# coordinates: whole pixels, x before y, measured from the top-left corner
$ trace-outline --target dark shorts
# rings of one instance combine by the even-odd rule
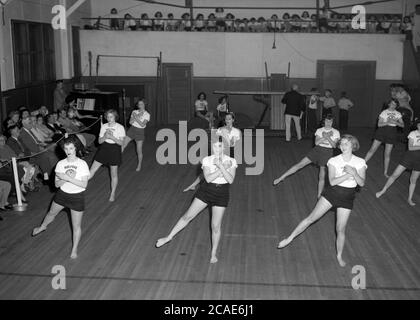
[[[334,208],[343,208],[353,210],[353,203],[355,198],[356,192],[356,188],[349,188],[338,186],[328,186],[321,195],[328,201],[329,201]]]
[[[195,198],[196,198],[204,202],[209,206],[227,207],[229,202],[229,184],[220,184],[208,183],[204,181],[199,188],[195,194]]]
[[[120,165],[122,161],[121,150],[121,146],[117,144],[112,144],[105,142],[100,145],[99,149],[96,154],[94,160],[104,165],[114,166],[118,166]]]
[[[85,192],[78,193],[74,194],[70,194],[65,192],[60,189],[59,189],[54,197],[53,201],[57,204],[69,209],[81,212],[85,210]]]
[[[226,25],[225,21],[222,19],[217,19],[216,22],[216,26],[225,27]]]
[[[143,128],[138,128],[134,126],[132,126],[128,129],[127,134],[127,136],[133,140],[138,141],[143,141],[145,138],[145,132],[144,134],[145,129]]]
[[[397,143],[397,127],[385,126],[383,127],[379,127],[376,131],[374,137],[374,139],[386,144],[391,144],[393,145]]]
[[[315,146],[306,156],[308,158],[315,164],[319,166],[326,166],[328,161],[332,156],[333,158],[333,149],[319,146]]]
[[[403,166],[408,169],[416,171],[420,171],[420,150],[416,151],[406,151],[402,159],[399,164]]]

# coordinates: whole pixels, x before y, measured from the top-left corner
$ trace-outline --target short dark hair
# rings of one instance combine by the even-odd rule
[[[204,92],[200,92],[197,97],[197,99],[200,99],[200,96],[203,95],[204,95],[204,99],[206,99],[206,93]]]
[[[76,155],[81,148],[80,143],[80,142],[77,137],[73,134],[71,134],[66,138],[64,139],[59,143],[61,148],[64,150],[64,146],[66,145],[73,144],[76,150]]]

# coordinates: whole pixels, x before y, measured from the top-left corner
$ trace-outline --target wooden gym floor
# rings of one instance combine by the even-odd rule
[[[209,265],[210,250],[209,211],[205,210],[170,243],[159,249],[154,248],[155,241],[166,234],[189,205],[194,193],[182,193],[183,188],[195,179],[196,169],[190,165],[173,165],[161,166],[156,162],[155,153],[158,143],[154,141],[154,131],[149,133],[144,149],[143,170],[139,173],[135,173],[136,159],[133,143],[124,152],[116,203],[108,203],[109,181],[107,170],[101,169],[89,185],[87,193],[87,207],[82,226],[83,232],[77,261],[70,260],[71,232],[68,216],[62,212],[46,231],[35,238],[30,236],[32,228],[40,223],[53,196],[45,186],[40,192],[28,195],[29,210],[21,214],[10,212],[3,214],[4,221],[0,222],[0,299],[420,299],[420,185],[414,198],[419,206],[412,208],[406,203],[409,173],[405,173],[379,201],[374,194],[385,182],[382,172],[382,153],[378,152],[369,163],[366,186],[358,196],[348,224],[344,257],[349,266],[341,269],[335,259],[335,215],[331,212],[282,251],[275,249],[279,240],[290,233],[297,223],[309,213],[316,201],[317,169],[311,166],[302,170],[277,187],[272,187],[272,179],[303,157],[312,146],[309,139],[288,144],[280,137],[266,137],[265,142],[265,169],[261,176],[244,176],[244,165],[238,169],[236,179],[231,189],[231,201],[223,222],[222,236],[219,248],[219,262],[215,265]],[[361,265],[366,269],[366,290],[353,290],[352,285],[352,266]],[[66,269],[66,290],[54,290],[51,285],[53,277],[52,267],[60,264]],[[360,138],[362,149],[356,154],[364,156],[369,147],[372,130],[358,129],[351,131]],[[404,150],[404,145],[399,144],[393,152],[391,166],[392,171]]]

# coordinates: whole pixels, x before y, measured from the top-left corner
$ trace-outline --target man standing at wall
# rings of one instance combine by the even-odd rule
[[[302,140],[300,121],[302,117],[305,110],[305,96],[301,95],[298,91],[298,85],[294,84],[293,83],[292,90],[286,93],[283,98],[281,102],[286,105],[285,113],[286,135],[286,141],[290,142],[291,136],[291,128],[290,130],[291,120],[293,119],[295,126],[296,131],[298,140]]]

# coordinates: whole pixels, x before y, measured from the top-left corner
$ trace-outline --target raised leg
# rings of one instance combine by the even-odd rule
[[[375,153],[381,144],[381,142],[377,140],[374,140],[370,149],[368,152],[365,157],[365,161],[368,162]]]
[[[81,236],[81,223],[83,215],[83,212],[75,211],[76,210],[71,210],[71,216],[73,232],[73,242],[71,254],[71,259],[75,259],[77,258],[77,254],[78,246]]]
[[[351,212],[351,209],[339,208],[337,210],[336,232],[336,241],[337,259],[341,267],[345,267],[346,263],[345,262],[342,258],[342,254],[344,246],[345,240],[345,231],[347,222]]]
[[[406,169],[404,166],[400,165],[399,164],[392,174],[387,180],[382,190],[376,193],[376,197],[379,198],[384,194],[387,190],[394,182]]]
[[[281,182],[286,178],[311,163],[311,161],[309,158],[305,157],[301,160],[301,161],[293,166],[280,177],[279,178],[274,180],[273,185],[276,185]]]
[[[416,183],[420,175],[420,171],[415,171],[413,170],[411,175],[410,177],[409,194],[408,198],[408,202],[411,206],[415,206],[416,205],[412,200],[413,195],[416,187]]]
[[[289,237],[279,242],[278,248],[281,249],[288,245],[296,237],[306,230],[310,225],[322,217],[332,206],[330,202],[323,197],[321,197],[318,201],[315,207],[308,217],[301,221],[298,226],[297,226]]]
[[[58,213],[62,211],[64,208],[64,206],[58,204],[53,201],[52,203],[49,211],[45,217],[41,225],[40,226],[33,229],[32,236],[35,236],[42,232],[46,230],[48,225],[54,220]]]
[[[211,223],[212,237],[212,243],[211,258],[210,263],[216,263],[218,262],[217,255],[217,250],[219,243],[221,235],[221,226],[224,213],[226,208],[224,207],[220,207],[214,206],[212,209],[212,219]]]
[[[97,161],[94,161],[92,165],[91,164],[90,173],[89,180],[93,178],[97,171],[102,165],[102,164]]]
[[[125,135],[123,143],[121,147],[121,152],[125,152],[124,151],[127,146],[131,141],[132,139],[130,137],[126,136]]]
[[[184,214],[177,222],[175,226],[174,226],[167,237],[161,238],[157,240],[156,247],[158,248],[162,246],[168,242],[172,240],[173,237],[187,226],[189,222],[193,219],[203,210],[207,207],[206,203],[196,198],[195,197],[192,203],[188,209]]]

